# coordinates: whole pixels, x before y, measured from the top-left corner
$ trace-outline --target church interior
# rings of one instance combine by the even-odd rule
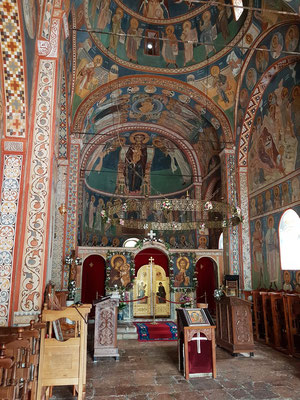
[[[72,399],[77,391],[78,399],[161,400],[176,399],[299,399],[300,336],[300,6],[297,0],[87,0],[2,0],[0,4],[0,174],[1,196],[0,221],[0,399],[20,399],[1,371],[16,369],[13,341],[25,346],[36,364],[27,387],[22,379],[20,392],[30,390],[32,398]],[[63,381],[48,372],[67,349],[58,351],[56,360],[46,346],[51,337],[63,344],[73,339],[79,355],[65,354],[69,364],[78,365],[78,377]],[[49,387],[42,398],[43,386]]]

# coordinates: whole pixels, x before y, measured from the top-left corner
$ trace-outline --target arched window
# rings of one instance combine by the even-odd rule
[[[294,210],[288,209],[282,216],[279,226],[279,240],[280,246],[281,268],[283,270],[300,270],[300,259],[299,255],[300,243],[300,218]]]
[[[135,247],[136,243],[140,240],[136,238],[130,238],[124,241],[126,242],[123,243],[123,247],[129,248],[130,246],[131,248]]]
[[[223,249],[223,231],[220,235],[218,245],[218,249]]]

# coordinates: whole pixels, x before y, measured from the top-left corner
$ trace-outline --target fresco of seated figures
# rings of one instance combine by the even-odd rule
[[[230,52],[233,46],[242,39],[241,28],[247,29],[250,25],[251,19],[246,10],[236,22],[232,7],[224,7],[221,3],[213,6],[203,3],[193,3],[189,1],[161,0],[114,0],[90,1],[86,0],[84,9],[86,26],[91,32],[91,37],[102,53],[121,65],[139,70],[169,73],[181,73],[195,70],[209,59],[215,60]],[[226,0],[223,2],[231,5],[230,0]],[[230,43],[229,47],[224,46]],[[81,41],[80,36],[77,41]]]
[[[273,85],[270,85],[263,94],[262,100],[254,121],[250,143],[248,160],[249,166],[249,188],[251,193],[274,182],[287,176],[300,167],[300,120],[299,116],[300,92],[300,75],[299,62],[287,68],[294,70],[294,74],[287,75],[285,70],[280,71],[273,79]]]

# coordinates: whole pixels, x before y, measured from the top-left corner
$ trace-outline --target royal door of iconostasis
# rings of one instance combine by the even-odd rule
[[[170,303],[167,301],[170,300],[170,291],[169,272],[168,257],[163,252],[156,248],[149,247],[149,248],[141,250],[135,257],[135,277],[133,291],[133,298],[135,299],[147,296],[147,298],[133,303],[133,317],[151,317],[155,314],[155,317],[170,317]],[[157,293],[160,297],[156,296]]]
[[[160,266],[150,262],[148,265],[144,265],[139,269],[135,280],[133,289],[134,299],[140,298],[141,300],[134,302],[133,311],[134,317],[151,317],[155,315],[155,317],[170,317],[170,303],[166,300],[170,300],[170,290],[169,277],[167,277],[164,269]]]

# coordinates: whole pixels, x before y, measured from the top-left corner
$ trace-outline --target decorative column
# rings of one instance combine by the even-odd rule
[[[19,275],[16,266],[16,260],[18,256],[18,239],[21,229],[21,209],[22,189],[24,182],[24,174],[26,154],[28,115],[26,90],[25,85],[26,78],[24,68],[24,45],[22,41],[22,35],[20,21],[21,16],[17,0],[2,1],[0,3],[0,107],[0,129],[1,141],[0,174],[0,287],[0,326],[10,325],[15,291],[15,283]]]
[[[70,150],[70,158],[68,178],[67,180],[68,184],[67,219],[66,231],[65,246],[65,255],[69,255],[72,249],[77,250],[77,231],[78,199],[79,175],[80,166],[79,165],[80,161],[80,157],[81,139],[73,139],[71,143]],[[62,288],[65,289],[68,287],[69,272],[69,268],[66,264],[64,267],[62,281]]]
[[[43,301],[43,297],[48,261],[49,246],[51,246],[50,230],[51,212],[51,191],[53,172],[53,157],[55,138],[56,96],[58,73],[58,61],[62,14],[60,1],[56,1],[50,13],[49,7],[45,8],[40,28],[37,33],[38,41],[35,72],[36,80],[33,85],[33,94],[31,114],[32,120],[26,157],[27,161],[24,176],[25,181],[22,208],[22,230],[17,242],[18,256],[16,266],[18,273],[18,278],[15,282],[13,303],[14,307],[13,324],[19,324],[28,323],[34,316],[40,313]]]
[[[241,206],[241,211],[244,218],[243,222],[240,227],[241,231],[242,240],[243,246],[241,246],[241,254],[243,270],[243,281],[245,290],[251,290],[252,288],[251,260],[250,243],[250,232],[249,209],[249,201],[248,178],[248,174],[247,167],[239,167],[239,181]]]
[[[223,196],[229,204],[233,205],[237,205],[236,178],[235,153],[234,145],[230,147],[226,148],[220,153],[221,166],[222,174],[222,184]],[[239,265],[239,247],[238,226],[231,226],[224,230],[224,241],[224,268],[225,274],[240,274]]]

